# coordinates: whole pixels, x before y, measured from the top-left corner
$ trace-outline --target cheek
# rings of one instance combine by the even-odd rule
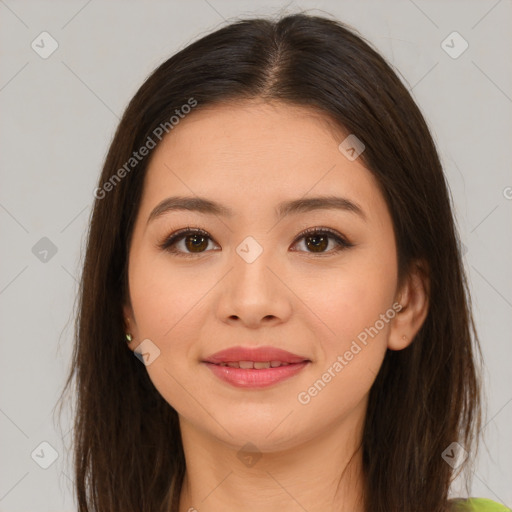
[[[346,264],[330,271],[320,281],[316,276],[306,283],[301,296],[306,298],[304,302],[308,305],[317,318],[321,319],[324,324],[327,344],[326,351],[330,352],[342,349],[361,333],[363,339],[365,330],[377,324],[378,329],[383,333],[382,339],[387,332],[389,318],[384,319],[384,327],[380,320],[392,306],[396,285],[396,269],[392,252],[387,258],[375,258],[371,253],[365,254],[361,251],[360,255],[356,255],[351,259],[347,258]]]
[[[190,368],[188,364],[192,352],[198,348],[189,341],[199,339],[201,322],[194,321],[208,287],[202,280],[198,280],[188,271],[181,272],[171,265],[164,254],[155,256],[148,251],[142,251],[132,258],[130,265],[130,295],[136,318],[138,340],[149,339],[155,344],[153,349],[158,355],[146,368],[149,376],[155,387],[164,399],[179,412],[190,410],[190,395],[197,396],[201,389],[195,389],[194,383],[190,378]]]
[[[206,291],[206,284],[191,272],[171,264],[168,255],[164,253],[154,254],[148,248],[134,254],[130,266],[130,294],[140,336],[162,341],[170,338],[192,311],[199,306],[200,302]]]
[[[315,305],[314,312],[321,318],[323,326],[321,338],[317,339],[318,350],[318,360],[308,381],[304,383],[296,397],[298,402],[311,417],[317,416],[342,415],[361,405],[368,393],[378,373],[387,349],[387,338],[391,320],[395,317],[395,312],[392,307],[395,281],[393,272],[387,269],[387,274],[375,268],[374,263],[333,273],[323,290],[324,294],[309,297],[308,302]],[[311,315],[311,323],[319,323],[315,315]]]
[[[201,340],[201,330],[204,324],[203,318],[210,312],[207,308],[211,308],[208,293],[219,282],[219,277],[205,267],[203,272],[199,275],[197,267],[176,264],[171,261],[170,256],[165,253],[156,253],[144,247],[139,253],[134,251],[130,266],[130,295],[136,318],[138,340],[149,339],[154,342],[160,351],[159,359],[147,367],[150,375],[166,370],[177,376],[190,370],[188,365],[199,359],[200,347],[196,340]]]

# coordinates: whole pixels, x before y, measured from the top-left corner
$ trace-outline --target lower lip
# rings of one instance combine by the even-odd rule
[[[234,368],[227,366],[222,366],[207,362],[205,363],[216,376],[221,379],[236,387],[247,388],[261,388],[270,386],[289,378],[297,374],[307,365],[309,361],[305,361],[301,363],[290,364],[286,366],[264,369],[248,369]]]

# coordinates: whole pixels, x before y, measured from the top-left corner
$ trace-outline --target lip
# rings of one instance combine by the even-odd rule
[[[245,388],[262,388],[270,386],[294,376],[310,363],[309,361],[304,361],[300,363],[295,363],[280,367],[264,369],[246,369],[227,367],[205,362],[206,366],[220,379],[236,387]]]
[[[202,362],[220,379],[236,387],[245,388],[261,388],[271,386],[294,376],[312,362],[305,357],[272,347],[271,346],[254,348],[235,347],[217,352]],[[251,361],[256,362],[279,361],[289,365],[263,369],[248,369],[219,366],[220,363],[239,362],[237,361]]]
[[[204,362],[216,364],[224,362],[251,361],[257,362],[274,361],[279,361],[294,364],[310,360],[306,357],[302,356],[280,349],[268,346],[253,348],[248,348],[239,346],[223,350],[212,355],[206,358]]]

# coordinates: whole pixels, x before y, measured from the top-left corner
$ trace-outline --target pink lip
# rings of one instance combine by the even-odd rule
[[[293,376],[302,370],[305,366],[309,364],[309,361],[304,361],[300,363],[296,363],[274,368],[262,369],[245,369],[222,366],[210,363],[205,363],[216,376],[234,386],[245,388],[260,388],[270,386]]]
[[[204,362],[207,362],[217,364],[224,362],[252,361],[256,362],[277,361],[292,363],[300,363],[304,361],[308,361],[308,358],[288,352],[284,350],[269,346],[255,348],[233,347],[216,353],[206,358]]]
[[[217,377],[236,387],[249,388],[260,388],[270,386],[289,378],[300,372],[311,361],[304,357],[279,349],[267,346],[250,349],[242,347],[236,347],[218,352],[208,357],[204,362]],[[286,366],[264,369],[250,369],[234,368],[226,366],[220,366],[219,363],[237,362],[240,361],[251,361],[256,362],[277,361],[290,363]]]

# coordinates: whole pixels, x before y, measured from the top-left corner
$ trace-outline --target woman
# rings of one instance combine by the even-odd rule
[[[449,500],[450,481],[474,460],[480,426],[480,388],[476,358],[480,355],[447,187],[436,149],[422,114],[388,63],[360,36],[342,24],[325,18],[298,14],[277,20],[251,19],[236,22],[198,40],[167,60],[148,78],[128,105],[111,145],[97,189],[83,271],[73,366],[65,388],[75,377],[78,397],[75,425],[75,477],[79,511],[136,511],[327,510],[349,512],[384,512],[503,511],[506,507],[488,500]]]

